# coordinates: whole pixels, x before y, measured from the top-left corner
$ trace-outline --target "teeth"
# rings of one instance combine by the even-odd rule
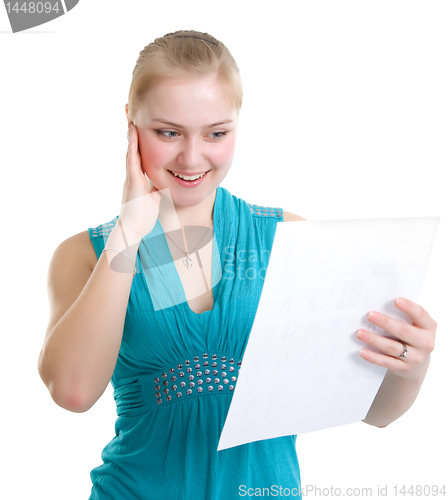
[[[172,172],[174,175],[185,180],[195,180],[200,178],[205,175],[206,172],[203,173],[195,176],[186,176]]]

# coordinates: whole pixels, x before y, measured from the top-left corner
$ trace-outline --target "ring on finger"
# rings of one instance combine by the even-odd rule
[[[405,343],[401,342],[403,349],[402,353],[398,356],[396,357],[402,359],[406,357],[408,355],[408,351],[407,346]]]

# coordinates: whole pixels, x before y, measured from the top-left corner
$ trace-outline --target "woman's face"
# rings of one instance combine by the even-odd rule
[[[232,162],[236,141],[238,112],[225,95],[223,86],[216,74],[206,77],[166,81],[150,88],[145,96],[143,103],[136,113],[135,122],[139,137],[139,147],[144,171],[155,186],[160,190],[168,188],[175,206],[190,206],[197,205],[213,192],[227,174]],[[190,176],[206,173],[201,179],[192,183],[181,181],[173,173]]]

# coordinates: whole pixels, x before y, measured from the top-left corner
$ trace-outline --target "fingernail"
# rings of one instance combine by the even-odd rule
[[[358,330],[356,333],[357,337],[360,338],[360,339],[365,337],[365,335],[363,331],[362,330]]]

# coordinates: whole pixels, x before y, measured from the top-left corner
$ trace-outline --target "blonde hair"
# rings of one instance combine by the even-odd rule
[[[136,112],[143,100],[146,91],[153,85],[165,79],[181,79],[187,76],[208,76],[216,73],[221,79],[228,98],[239,112],[242,104],[243,92],[239,69],[230,52],[225,45],[210,35],[205,33],[190,30],[188,31],[177,31],[156,39],[141,51],[133,72],[128,99],[128,120],[134,122]]]

